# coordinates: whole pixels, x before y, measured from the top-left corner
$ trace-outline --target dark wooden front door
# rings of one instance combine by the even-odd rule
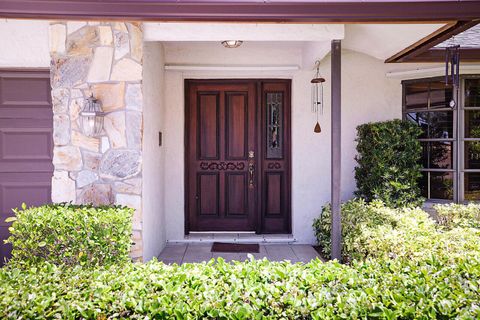
[[[186,233],[193,231],[254,231],[258,233],[291,233],[290,182],[290,80],[186,80],[186,229]]]

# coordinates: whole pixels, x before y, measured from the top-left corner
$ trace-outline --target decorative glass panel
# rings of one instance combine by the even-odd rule
[[[472,110],[466,110],[465,113],[465,137],[468,138],[480,138],[480,111]]]
[[[465,144],[464,148],[465,152],[465,168],[468,169],[480,169],[480,141],[466,141]]]
[[[465,82],[465,107],[480,107],[480,79],[466,79]]]
[[[275,159],[282,158],[283,154],[283,148],[282,133],[283,129],[282,126],[283,118],[282,120],[283,106],[283,92],[270,92],[266,94],[267,114],[267,159]]]
[[[435,199],[440,199],[453,200],[453,172],[430,172],[430,198]]]
[[[464,190],[464,196],[465,200],[470,201],[476,201],[480,200],[480,173],[474,172],[468,172],[470,173],[465,173],[464,180],[465,184],[464,185],[465,192]]]

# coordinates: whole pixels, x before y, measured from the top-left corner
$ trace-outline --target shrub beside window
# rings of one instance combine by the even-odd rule
[[[377,199],[382,201],[388,206],[396,207],[421,205],[422,201],[418,184],[421,174],[420,170],[421,146],[417,139],[421,133],[421,129],[410,122],[399,120],[363,124],[357,127],[357,153],[356,160],[358,164],[355,170],[355,177],[357,184],[356,196],[363,198],[369,201]]]
[[[15,217],[9,218],[13,223],[10,229],[11,236],[7,239],[7,243],[12,243],[12,257],[9,264],[14,265],[21,265],[34,264],[47,261],[53,264],[71,266],[77,265],[94,266],[125,262],[129,260],[129,254],[131,246],[132,221],[133,209],[117,206],[106,206],[102,207],[82,206],[67,204],[57,204],[21,209],[15,211]]]

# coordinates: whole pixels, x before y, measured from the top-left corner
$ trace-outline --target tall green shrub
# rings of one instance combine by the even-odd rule
[[[82,265],[86,267],[128,262],[131,245],[132,221],[133,209],[117,206],[106,206],[100,207],[71,205],[70,203],[27,208],[25,206],[20,210],[14,210],[15,216],[6,220],[13,221],[10,231],[11,235],[5,242],[13,244],[12,257],[9,264],[14,265],[29,265],[47,261],[54,264],[67,266]]]
[[[419,161],[421,157],[421,145],[417,139],[421,133],[421,129],[408,121],[395,120],[364,124],[357,127],[357,150],[358,154],[355,159],[358,164],[355,170],[355,176],[357,187],[356,195],[369,201],[376,199],[383,201],[388,206],[396,207],[409,206],[416,206],[422,203],[418,181],[421,175]]]

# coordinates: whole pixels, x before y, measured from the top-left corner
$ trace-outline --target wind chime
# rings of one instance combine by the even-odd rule
[[[459,69],[460,63],[460,45],[453,45],[455,46],[450,46],[446,48],[445,63],[445,82],[446,86],[452,85],[454,91],[454,95],[452,99],[449,104],[450,107],[453,108],[456,106],[456,100],[458,96],[458,93],[460,77]]]
[[[312,100],[311,107],[311,111],[316,114],[316,124],[314,128],[314,133],[321,133],[321,128],[319,122],[319,114],[323,114],[324,103],[323,102],[323,84],[326,80],[320,76],[319,69],[320,65],[320,61],[317,60],[315,63],[316,71],[315,77],[311,80],[312,88],[312,92],[311,96]]]

